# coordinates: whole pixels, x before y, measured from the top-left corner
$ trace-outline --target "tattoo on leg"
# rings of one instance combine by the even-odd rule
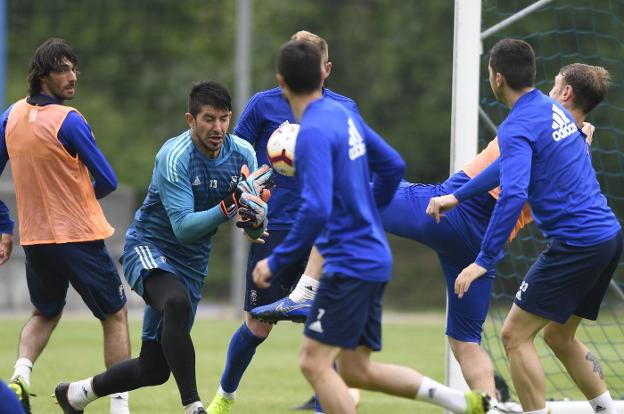
[[[604,379],[604,377],[602,369],[598,360],[591,352],[588,352],[585,358],[587,360],[593,363],[593,372],[597,373],[601,379]]]

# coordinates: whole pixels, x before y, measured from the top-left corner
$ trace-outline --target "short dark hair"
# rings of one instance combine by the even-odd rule
[[[572,63],[561,68],[560,73],[563,78],[564,82],[572,87],[574,91],[574,97],[573,102],[574,106],[580,109],[586,114],[595,108],[606,96],[610,81],[610,76],[608,71],[604,68],[599,66],[595,66],[579,63]]]
[[[188,99],[188,112],[195,118],[200,111],[202,106],[209,105],[215,108],[227,111],[231,111],[231,97],[226,87],[215,81],[202,81],[193,84]]]
[[[321,76],[321,71],[322,53],[319,47],[307,41],[290,41],[286,43],[279,49],[276,61],[277,72],[282,76],[288,88],[297,94],[310,93],[320,89],[322,81]]]
[[[29,85],[29,96],[38,95],[41,91],[41,78],[47,76],[52,71],[58,70],[64,58],[68,60],[76,67],[78,63],[78,59],[71,47],[64,39],[58,38],[49,38],[36,49],[32,57],[28,70],[27,77]]]
[[[533,49],[527,42],[517,39],[502,39],[495,44],[490,51],[490,59],[489,63],[495,73],[501,73],[504,77],[508,86],[514,90],[520,90],[526,87],[531,87],[535,85],[536,69],[535,55]]]

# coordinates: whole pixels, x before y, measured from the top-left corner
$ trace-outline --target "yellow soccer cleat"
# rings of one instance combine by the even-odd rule
[[[490,408],[490,397],[486,394],[481,392],[473,391],[467,391],[465,394],[467,404],[467,408],[464,414],[486,414]]]
[[[225,397],[218,393],[217,393],[210,404],[207,408],[207,414],[229,414],[235,401]]]
[[[30,401],[29,402],[30,397],[28,385],[22,376],[18,375],[12,379],[7,385],[17,396],[26,414],[31,414]]]

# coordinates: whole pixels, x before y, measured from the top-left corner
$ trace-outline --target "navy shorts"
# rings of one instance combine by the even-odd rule
[[[273,251],[286,237],[290,230],[270,230],[269,235],[264,244],[252,244],[249,252],[246,276],[246,288],[244,310],[249,311],[256,307],[272,303],[288,295],[295,286],[305,269],[308,259],[308,255],[273,275],[270,280],[271,286],[265,289],[259,289],[254,285],[252,274],[257,262],[270,256]]]
[[[471,201],[461,204],[450,212],[438,223],[425,212],[431,198],[445,193],[440,185],[415,184],[402,180],[389,206],[380,212],[383,226],[387,232],[422,243],[437,252],[446,282],[448,302],[446,330],[447,335],[459,341],[480,343],[483,326],[488,313],[495,271],[493,270],[474,281],[466,294],[460,300],[454,291],[455,280],[464,268],[474,262],[479,252],[481,241],[488,224],[487,220],[476,218],[469,210]],[[485,204],[495,201],[489,199],[490,195],[485,195],[481,203]]]
[[[95,317],[101,320],[123,308],[126,302],[126,296],[119,276],[114,263],[105,246],[103,240],[58,244],[45,244],[24,246],[26,261],[26,269],[27,281],[31,301],[35,308],[45,316],[51,318],[60,314],[66,302],[66,294],[70,283],[80,295]]]
[[[347,349],[354,349],[358,346],[363,345],[374,351],[381,351],[382,343],[381,338],[382,300],[385,287],[388,282],[371,282],[339,274],[325,274],[321,279],[315,299],[308,318],[305,324],[304,334],[308,337],[316,340],[322,343]]]
[[[622,249],[622,236],[619,232],[616,236],[605,242],[592,246],[572,246],[556,240],[551,240],[548,245],[530,269],[521,284],[514,301],[516,305],[526,311],[547,319],[563,324],[573,315],[596,321],[602,300],[618,264]]]

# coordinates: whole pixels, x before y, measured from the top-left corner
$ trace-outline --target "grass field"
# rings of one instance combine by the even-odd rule
[[[270,337],[259,349],[239,388],[237,401],[233,410],[233,414],[280,414],[293,413],[289,408],[302,402],[311,396],[311,390],[297,367],[298,350],[301,340],[302,325],[281,322],[273,331]],[[101,328],[98,322],[85,316],[68,316],[63,318],[42,355],[35,365],[32,377],[31,391],[39,396],[32,399],[33,414],[61,413],[51,396],[54,386],[62,380],[85,378],[101,371],[103,367]],[[390,318],[384,323],[384,350],[374,356],[375,360],[406,365],[413,367],[441,382],[444,375],[444,321],[442,315],[429,315],[424,317]],[[229,339],[241,321],[232,320],[218,320],[199,318],[193,330],[197,359],[198,388],[205,405],[211,400],[217,388]],[[130,402],[132,414],[151,413],[182,413],[177,387],[172,377],[164,386],[141,389],[130,393]],[[423,403],[391,397],[376,393],[364,392],[359,410],[361,414],[396,413],[442,413],[437,408]],[[26,317],[0,317],[0,376],[6,380],[11,376],[16,355],[18,335]],[[137,355],[140,345],[140,320],[132,318],[130,327],[133,355]],[[108,414],[108,397],[89,405],[86,414]]]

